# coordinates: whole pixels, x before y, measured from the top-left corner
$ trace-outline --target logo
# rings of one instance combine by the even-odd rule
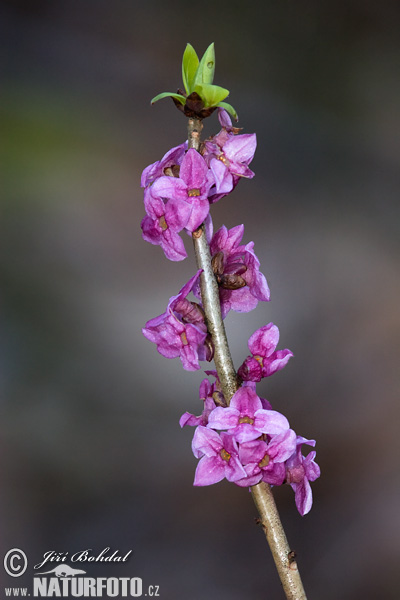
[[[87,572],[79,569],[75,569],[65,564],[62,565],[58,565],[53,569],[49,571],[35,573],[36,577],[37,576],[45,574],[50,574],[54,573],[58,577],[64,578],[67,577],[73,577],[79,575],[85,574]]]
[[[12,577],[18,577],[22,575],[26,571],[28,563],[27,557],[25,553],[21,550],[17,548],[12,548],[14,549],[9,550],[5,556],[3,562],[6,573]]]
[[[99,552],[95,552],[91,549],[81,550],[75,553],[54,551],[45,552],[41,561],[33,566],[34,571],[33,576],[32,587],[4,587],[5,597],[13,596],[31,596],[38,598],[61,597],[61,598],[80,597],[138,598],[142,596],[155,597],[160,597],[159,585],[144,583],[141,577],[133,576],[123,576],[95,577],[88,575],[86,570],[75,568],[74,562],[78,566],[85,566],[85,569],[91,566],[81,563],[100,563],[105,567],[111,563],[126,563],[133,552],[132,550],[120,554],[119,550],[112,551],[109,546]],[[12,577],[18,577],[26,572],[28,564],[27,556],[21,549],[13,548],[6,553],[3,561],[5,572]],[[39,570],[47,567],[46,571]]]

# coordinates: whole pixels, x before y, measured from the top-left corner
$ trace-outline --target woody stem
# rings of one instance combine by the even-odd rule
[[[204,223],[192,235],[197,265],[198,269],[202,269],[200,281],[202,303],[205,314],[206,323],[214,345],[214,361],[225,399],[228,405],[233,395],[240,385],[233,363],[222,318],[218,285],[212,268],[210,250],[206,235]],[[294,556],[291,551],[277,510],[270,486],[262,482],[251,487],[252,495],[260,516],[260,521],[272,553],[278,573],[280,577],[287,600],[307,600]],[[191,116],[188,120],[188,148],[200,149],[200,138],[203,125],[201,119]]]

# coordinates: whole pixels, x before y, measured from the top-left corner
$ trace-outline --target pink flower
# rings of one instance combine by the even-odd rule
[[[233,395],[229,407],[217,407],[209,414],[207,427],[220,430],[227,430],[241,444],[256,439],[262,434],[267,434],[271,435],[278,434],[285,432],[289,427],[288,421],[283,415],[276,411],[264,409],[261,400],[250,386],[243,386]]]
[[[270,376],[277,371],[282,369],[294,354],[288,349],[275,351],[279,338],[279,328],[272,323],[269,324],[259,329],[253,333],[248,342],[248,346],[253,356],[248,356],[239,369],[237,374],[244,380],[258,382],[264,377]]]
[[[220,389],[218,377],[215,371],[206,371],[207,374],[213,374],[216,378],[216,382],[211,384],[209,380],[206,378],[201,382],[199,392],[200,399],[204,401],[204,406],[202,414],[198,416],[196,416],[186,411],[181,417],[179,423],[181,427],[187,426],[196,426],[201,425],[206,426],[208,422],[208,416],[216,407],[215,399],[217,399],[219,403],[223,397]]]
[[[210,485],[218,482],[225,478],[229,481],[236,481],[246,476],[246,472],[240,462],[238,455],[238,447],[236,441],[232,436],[222,432],[219,436],[217,432],[202,426],[198,426],[195,432],[192,444],[192,449],[196,458],[201,458],[198,464],[195,475],[194,486],[201,486]]]
[[[165,154],[161,160],[154,163],[145,168],[141,177],[141,187],[146,187],[150,185],[158,178],[166,174],[165,171],[169,168],[173,172],[177,166],[181,165],[187,146],[187,140],[184,143],[171,149]]]
[[[312,490],[309,482],[317,479],[320,475],[320,468],[314,460],[317,452],[311,451],[305,458],[300,451],[303,444],[315,446],[315,440],[311,440],[298,436],[297,439],[297,448],[293,454],[286,462],[286,479],[288,484],[290,484],[295,493],[295,500],[298,511],[303,516],[309,512],[312,506]]]
[[[155,245],[160,245],[168,259],[174,261],[179,261],[184,259],[187,255],[182,239],[178,234],[184,227],[189,215],[190,210],[188,206],[186,211],[183,209],[177,210],[176,204],[170,201],[165,203],[162,198],[154,197],[152,191],[152,187],[145,190],[145,206],[147,214],[141,222],[142,234],[143,239]]]
[[[281,485],[285,479],[285,466],[284,462],[292,455],[296,447],[296,435],[293,430],[288,429],[281,434],[272,436],[268,443],[261,440],[255,440],[241,444],[239,450],[239,456],[247,474],[247,478],[234,483],[243,487],[254,485],[262,480],[272,485]]]
[[[237,312],[248,312],[254,309],[260,301],[269,301],[270,294],[267,282],[264,275],[259,270],[260,264],[253,250],[254,243],[250,242],[246,245],[241,245],[244,229],[243,224],[228,230],[224,225],[213,235],[210,246],[213,268],[219,287],[222,314],[223,319],[231,309]]]
[[[180,168],[179,177],[161,176],[153,184],[151,189],[152,195],[167,199],[174,203],[176,213],[187,229],[192,232],[200,226],[206,218],[209,212],[209,202],[207,197],[210,187],[214,184],[214,179],[203,157],[194,149],[189,149],[183,159]]]
[[[205,142],[204,151],[204,156],[214,176],[215,183],[210,190],[209,195],[209,199],[210,203],[214,203],[223,197],[234,189],[241,177],[251,178],[255,176],[248,166],[254,156],[257,142],[255,134],[246,134],[236,135],[240,132],[240,128],[233,127],[228,113],[224,109],[219,109],[218,116],[222,128],[220,132]]]
[[[168,358],[180,357],[184,370],[194,371],[200,369],[199,360],[205,360],[209,357],[206,344],[207,331],[202,310],[199,306],[186,299],[200,275],[200,269],[180,291],[178,295],[170,298],[166,312],[159,316],[147,322],[142,331],[144,336],[151,341],[157,344],[157,349],[160,354]]]
[[[254,172],[248,167],[254,156],[257,144],[256,134],[249,134],[231,135],[227,128],[223,128],[220,133],[211,140],[205,142],[205,156],[210,161],[214,158],[222,162],[231,175],[241,177],[250,178],[254,178]]]

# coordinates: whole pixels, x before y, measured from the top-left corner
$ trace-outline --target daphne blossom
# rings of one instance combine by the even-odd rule
[[[254,440],[240,444],[239,456],[248,476],[244,479],[236,482],[239,486],[246,487],[254,485],[262,480],[272,485],[281,485],[285,479],[285,461],[292,455],[296,448],[296,434],[292,429],[288,429],[280,434],[271,436],[269,442],[262,440]]]
[[[295,500],[296,506],[302,517],[309,512],[312,506],[312,490],[309,482],[315,481],[320,475],[320,468],[314,460],[316,455],[316,451],[311,451],[305,458],[301,451],[303,444],[315,446],[315,440],[311,440],[298,436],[296,449],[292,456],[286,461],[286,480],[291,486],[295,493]]]
[[[252,334],[248,341],[248,347],[253,356],[248,356],[238,371],[238,375],[244,380],[258,382],[263,378],[271,375],[277,371],[282,369],[293,355],[291,351],[287,349],[281,350],[275,350],[279,340],[279,330],[277,326],[270,322],[269,324],[259,329]]]
[[[178,214],[182,212],[185,222],[185,226],[191,233],[203,223],[209,212],[209,206],[208,193],[210,188],[214,183],[213,177],[203,157],[194,149],[189,149],[183,158],[179,173],[179,177],[163,176],[158,178],[154,183],[151,190],[153,195],[172,201]]]
[[[180,357],[184,369],[192,371],[200,369],[199,360],[207,360],[208,349],[206,344],[207,332],[203,313],[200,307],[189,301],[186,297],[191,291],[201,273],[200,269],[183,287],[177,296],[170,298],[166,311],[161,315],[147,322],[142,331],[144,336],[151,341],[157,344],[157,349],[159,353],[168,358]]]
[[[246,472],[240,462],[238,454],[238,447],[234,437],[223,432],[219,435],[217,432],[202,426],[198,426],[195,432],[192,444],[192,449],[196,458],[201,458],[198,464],[195,475],[194,485],[199,486],[211,485],[220,481],[225,478],[229,481],[236,481],[246,476]]]
[[[270,301],[270,291],[265,276],[259,271],[260,263],[253,250],[254,242],[243,245],[241,241],[244,233],[244,225],[239,225],[228,230],[224,225],[214,234],[210,242],[210,250],[212,258],[212,267],[218,283],[222,317],[224,318],[231,309],[237,312],[248,312],[254,309],[260,301]],[[199,297],[200,293],[198,285],[193,292]]]
[[[216,408],[216,400],[220,404],[222,399],[224,403],[222,392],[220,390],[218,377],[215,371],[206,371],[206,374],[213,374],[216,378],[216,382],[212,383],[206,378],[201,382],[199,392],[200,399],[203,400],[204,404],[202,415],[196,416],[186,411],[181,417],[179,423],[181,427],[188,426],[196,426],[200,425],[207,426],[209,414]]]
[[[240,443],[253,440],[257,438],[262,434],[280,434],[290,428],[287,419],[281,413],[271,410],[267,410],[262,407],[261,401],[253,389],[249,387],[241,387],[232,397],[229,407],[216,407],[210,414],[208,420],[208,427],[213,429],[226,430]]]

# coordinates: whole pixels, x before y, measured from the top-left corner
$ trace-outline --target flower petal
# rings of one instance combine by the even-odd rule
[[[238,420],[241,413],[233,407],[229,407],[217,407],[210,413],[207,427],[220,430],[231,429],[237,426]]]
[[[271,435],[278,434],[282,433],[289,429],[289,425],[288,421],[285,416],[278,412],[273,410],[268,410],[260,409],[255,412],[254,417],[254,427],[263,433]]]
[[[295,452],[296,448],[296,433],[291,429],[289,429],[282,433],[283,434],[274,435],[268,445],[268,454],[273,461],[276,462],[282,463],[288,459]]]
[[[179,421],[179,424],[182,429],[185,426],[197,426],[202,424],[202,416],[198,416],[198,417],[188,412],[185,412],[181,417]]]
[[[229,460],[225,466],[225,475],[228,481],[233,482],[241,479],[247,475],[242,464],[241,464],[237,455],[231,455]]]
[[[268,325],[264,326],[253,333],[248,342],[248,346],[253,355],[258,355],[263,357],[268,356],[274,351],[279,341],[279,328],[271,322]]]
[[[254,390],[249,387],[241,387],[233,396],[231,400],[230,407],[238,410],[241,416],[247,416],[251,418],[254,416],[256,411],[262,410],[261,402]]]
[[[187,151],[184,157],[180,169],[180,177],[185,183],[188,189],[201,189],[206,180],[208,169],[207,165],[204,159],[196,149],[192,148]]]
[[[184,181],[180,178],[173,177],[169,176],[161,176],[154,182],[150,189],[150,194],[154,197],[164,198],[174,200],[185,200],[187,197],[187,187]]]
[[[215,182],[215,188],[213,188],[214,193],[221,194],[227,194],[232,191],[233,187],[233,180],[232,175],[227,167],[220,161],[214,158],[210,162],[210,168],[213,174]]]
[[[222,441],[218,433],[214,431],[203,426],[198,426],[195,431],[194,436],[192,442],[192,450],[195,457],[199,458],[203,455],[210,456],[214,456],[220,451],[223,446]]]
[[[293,353],[288,349],[279,350],[271,354],[272,355],[264,360],[264,365],[262,371],[263,377],[267,377],[284,368],[288,362],[291,357],[293,357]]]
[[[223,149],[225,154],[229,160],[246,165],[250,163],[254,156],[257,144],[256,134],[240,134],[242,135],[233,136],[225,143]]]
[[[185,227],[191,232],[195,231],[205,220],[209,213],[210,207],[208,199],[200,196],[196,197],[191,197],[187,199],[187,203],[190,209],[188,222],[186,223]]]
[[[313,500],[311,487],[307,479],[305,477],[300,483],[292,484],[292,488],[294,489],[295,493],[295,500],[296,506],[300,514],[303,516],[308,513],[311,509]]]
[[[283,463],[276,462],[278,463],[271,463],[271,467],[269,466],[265,469],[261,470],[263,471],[262,480],[271,485],[282,485],[285,479],[285,467]]]
[[[194,481],[194,486],[204,486],[211,485],[217,483],[225,478],[225,469],[223,464],[214,457],[210,457],[204,456],[199,462],[196,469]]]

